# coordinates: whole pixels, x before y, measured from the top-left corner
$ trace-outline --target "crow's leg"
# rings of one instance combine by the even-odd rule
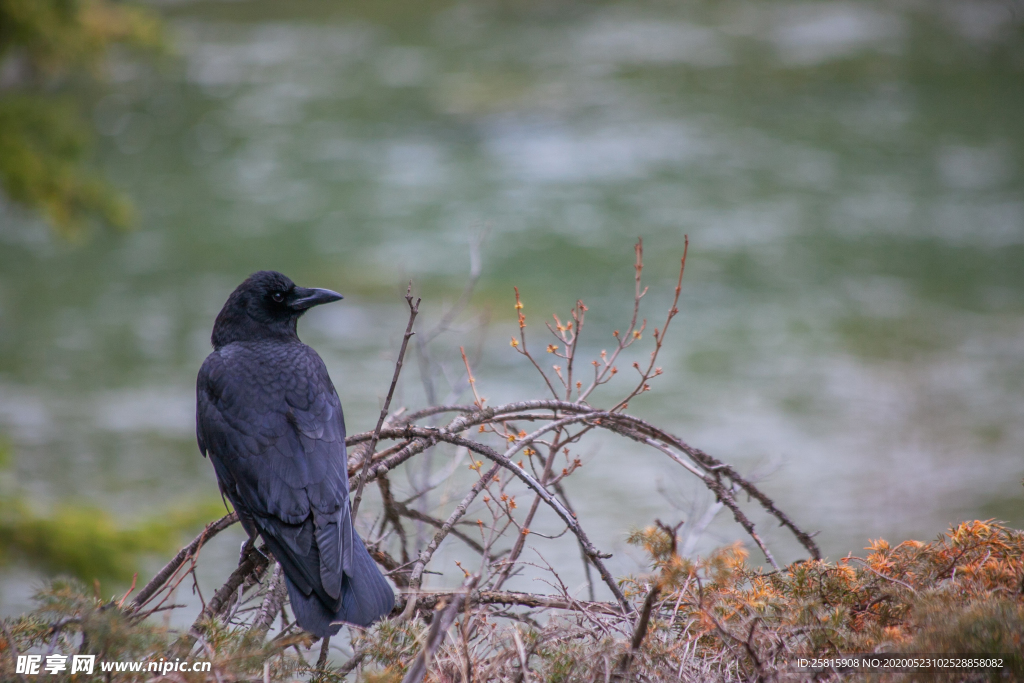
[[[251,538],[246,540],[241,544],[239,554],[239,566],[243,563],[247,553],[251,548],[265,559],[269,560],[271,558],[264,551],[263,549],[255,546],[255,539]]]
[[[239,566],[243,563],[246,555],[249,548],[254,546],[254,542],[252,538],[244,540],[240,546],[239,557]]]

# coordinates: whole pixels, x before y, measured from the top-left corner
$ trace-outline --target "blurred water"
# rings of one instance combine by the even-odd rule
[[[750,474],[835,557],[862,548],[867,538],[930,538],[958,519],[995,516],[1023,524],[1024,414],[1024,46],[1018,9],[1006,2],[876,3],[347,3],[185,2],[164,5],[179,54],[157,65],[122,55],[92,107],[102,169],[133,196],[142,215],[137,231],[67,244],[14,206],[0,206],[0,434],[14,446],[16,484],[42,508],[69,497],[108,506],[126,519],[215,495],[214,475],[193,444],[194,381],[216,312],[234,285],[256,268],[279,268],[301,284],[337,288],[347,300],[306,316],[299,333],[323,354],[344,399],[351,432],[372,429],[405,319],[399,292],[410,277],[426,297],[426,318],[435,320],[468,279],[470,244],[483,232],[483,277],[459,329],[434,343],[439,358],[455,359],[459,343],[480,350],[480,386],[491,401],[540,395],[541,387],[507,345],[515,327],[510,288],[521,287],[536,349],[544,345],[541,320],[583,298],[589,306],[587,354],[607,347],[631,305],[631,243],[644,236],[651,289],[645,313],[660,326],[686,233],[692,241],[680,312],[661,361],[666,373],[632,409]],[[687,517],[698,492],[676,468],[619,440],[584,452],[586,466],[569,481],[577,509],[619,573],[638,569],[622,540],[631,525]],[[23,606],[32,576],[16,566],[0,577],[0,601],[8,611]],[[799,551],[782,531],[763,530],[787,561]],[[724,518],[701,548],[742,536]],[[400,398],[418,406],[423,391],[412,368]],[[216,556],[223,565],[233,558],[232,539]],[[575,561],[572,547],[547,559]],[[444,367],[454,382],[460,370],[454,359]]]

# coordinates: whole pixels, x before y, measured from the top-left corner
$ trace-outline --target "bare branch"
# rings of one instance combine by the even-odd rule
[[[401,371],[408,343],[413,334],[413,326],[418,313],[418,309],[421,299],[417,298],[413,304],[412,286],[410,282],[405,298],[409,308],[409,319],[396,363],[392,381],[371,440],[365,451],[367,455],[363,459],[362,475],[359,479],[356,491],[351,503],[351,514],[353,521],[356,518],[366,480],[366,474],[384,422],[387,417],[391,402]]]
[[[450,433],[458,432],[491,420],[500,415],[506,415],[521,411],[552,410],[574,414],[599,416],[601,427],[649,445],[653,445],[643,437],[651,437],[684,453],[706,472],[713,472],[738,484],[745,493],[759,502],[764,509],[779,520],[780,524],[790,530],[815,559],[820,559],[820,551],[810,534],[802,530],[759,489],[728,465],[677,437],[641,419],[621,412],[610,413],[582,404],[550,399],[515,402],[481,409],[459,416],[445,427],[444,431]],[[380,472],[384,473],[429,445],[421,439],[419,444],[411,444],[409,452],[398,454],[380,463]],[[383,430],[382,435],[388,438],[411,438],[407,429]],[[429,432],[436,435],[440,432]]]
[[[574,516],[542,486],[520,467],[513,462],[506,456],[485,445],[460,437],[439,433],[440,439],[466,447],[485,456],[510,471],[531,488],[557,513],[562,520],[577,537],[588,556],[598,570],[607,585],[625,612],[632,612],[632,607],[623,594],[602,561],[608,555],[602,555],[593,545]]]
[[[177,555],[169,562],[141,589],[132,602],[129,609],[135,613],[150,600],[187,560],[197,554],[205,543],[222,531],[237,522],[238,518],[236,512],[231,512],[220,519],[207,525],[202,532],[191,542],[179,551]]]
[[[593,382],[577,399],[580,403],[584,402],[593,390],[610,379],[617,371],[615,365],[616,360],[622,351],[633,343],[638,337],[633,334],[636,328],[641,300],[647,294],[647,288],[641,289],[641,278],[643,267],[643,241],[639,238],[635,246],[634,283],[635,288],[634,299],[634,305],[630,322],[624,334],[616,330],[614,336],[617,341],[617,347],[610,357],[603,357],[600,369],[595,365],[595,374]]]
[[[560,396],[546,374],[541,368],[528,349],[525,330],[526,326],[525,314],[522,312],[524,307],[520,299],[518,287],[514,287],[516,303],[515,308],[517,313],[520,332],[520,338],[518,343],[512,343],[515,350],[526,357],[531,363],[543,379],[549,390],[556,399]]]
[[[638,363],[634,363],[634,367],[639,371],[641,376],[637,387],[611,410],[614,412],[624,408],[633,397],[649,389],[648,381],[654,376],[661,374],[661,369],[655,367],[658,355],[663,345],[668,328],[672,320],[678,313],[678,303],[681,292],[682,279],[684,274],[688,249],[688,236],[684,236],[684,251],[681,261],[677,284],[674,291],[674,297],[665,322],[662,328],[654,330],[655,346],[650,355],[650,359],[647,368],[640,372]],[[642,253],[642,243],[639,251]],[[634,336],[639,339],[639,334]]]
[[[443,540],[452,528],[465,513],[468,507],[480,492],[498,471],[499,467],[495,465],[477,481],[456,508],[428,545],[421,553],[414,565],[409,580],[409,586],[414,592],[419,589],[423,571],[426,565]],[[409,620],[416,606],[416,598],[411,598],[401,616],[402,620]]]
[[[471,413],[477,410],[477,407],[472,405],[444,405],[442,406],[433,406],[409,413],[402,416],[394,421],[394,425],[410,424],[415,422],[420,419],[445,412],[454,412]],[[357,438],[363,435],[354,435],[349,438]]]
[[[652,609],[656,600],[660,593],[660,587],[656,584],[648,593],[643,605],[640,617],[636,625],[631,642],[630,648],[623,656],[618,664],[616,680],[622,680],[627,674],[634,659],[639,652],[649,626]]]
[[[448,629],[452,624],[461,610],[466,598],[466,594],[472,591],[479,579],[479,575],[473,575],[464,582],[462,591],[453,595],[450,601],[442,612],[439,604],[434,614],[425,645],[417,655],[404,678],[402,683],[421,683],[426,675],[427,668]],[[409,603],[414,604],[415,600]]]
[[[253,544],[249,544],[240,564],[229,577],[227,581],[215,593],[205,608],[197,618],[190,629],[190,633],[201,633],[203,629],[203,621],[210,617],[219,617],[224,615],[231,606],[238,590],[244,583],[257,581],[269,564],[269,558]]]
[[[677,309],[689,246],[684,248],[671,306],[644,363],[632,363],[640,380],[625,397],[590,406],[593,390],[611,380],[625,350],[641,339],[648,323],[639,310],[648,290],[642,283],[643,242],[635,246],[633,311],[627,329],[614,331],[615,345],[593,362],[593,377],[585,388],[578,356],[587,310],[581,299],[548,329],[556,338],[546,351],[555,356],[554,377],[547,376],[527,347],[522,300],[515,291],[519,330],[511,345],[541,373],[553,398],[487,406],[465,351],[460,349],[474,405],[456,405],[457,395],[421,410],[391,409],[410,341],[417,341],[422,371],[431,374],[428,344],[450,326],[467,303],[479,270],[455,306],[447,310],[436,327],[412,340],[420,302],[406,290],[409,317],[388,392],[374,430],[347,436],[353,515],[357,515],[367,482],[377,481],[384,507],[368,536],[368,552],[400,589],[391,623],[354,638],[352,657],[340,668],[327,667],[329,641],[323,640],[317,670],[299,655],[308,674],[344,676],[370,657],[378,664],[387,648],[399,646],[399,662],[417,654],[406,680],[419,683],[429,674],[441,680],[533,680],[546,666],[530,660],[545,643],[578,638],[602,643],[595,662],[583,664],[593,680],[702,680],[708,658],[700,654],[701,665],[690,669],[698,638],[719,636],[702,617],[704,599],[689,588],[714,572],[712,566],[702,561],[676,566],[648,591],[638,612],[626,597],[643,595],[635,579],[626,578],[621,587],[604,564],[607,557],[590,541],[561,484],[582,466],[581,439],[601,428],[659,452],[699,480],[716,498],[706,516],[690,524],[684,555],[723,506],[775,568],[779,567],[752,520],[758,506],[793,533],[813,557],[819,557],[817,546],[753,483],[730,466],[659,427],[625,412],[631,399],[650,388],[648,381],[662,373],[656,362]],[[237,569],[204,606],[183,644],[204,636],[214,643],[214,633],[203,633],[211,617],[262,640],[280,611],[283,632],[269,644],[279,650],[310,642],[287,617],[283,569],[278,565],[261,586],[247,592],[266,571],[268,558],[248,544]],[[232,514],[206,528],[145,586],[130,606],[138,619],[163,607],[181,582],[194,574],[196,556],[208,539],[237,520]],[[747,651],[758,672],[768,671],[786,642],[770,643],[745,614],[715,617],[741,637],[725,634],[726,650]],[[580,587],[571,591],[552,565],[522,560],[527,549],[539,554],[538,539],[560,539],[579,546],[590,596]],[[449,535],[460,540],[450,548],[467,581],[462,590],[421,590],[426,574],[446,575],[436,561]],[[503,582],[520,574],[550,585],[551,596],[502,590]],[[543,505],[552,510],[565,528],[530,530]],[[595,601],[591,570],[596,571],[615,600]],[[426,640],[416,644],[414,618],[429,618],[434,613]],[[447,645],[445,635],[463,608],[465,617]],[[539,612],[553,608],[564,612],[541,624]],[[475,480],[467,482],[464,469],[468,453]],[[658,523],[673,538],[672,555],[676,560],[676,530]],[[405,464],[407,480],[388,475]],[[457,503],[445,516],[434,509]],[[528,508],[515,499],[533,498]],[[462,378],[451,387],[465,391]],[[476,571],[462,566],[478,560]]]
[[[251,633],[265,635],[283,604],[287,592],[282,569],[280,563],[275,563],[274,569],[268,583],[267,590],[256,617],[250,628]]]
[[[472,605],[482,605],[495,604],[520,606],[533,608],[554,609],[596,613],[620,617],[622,613],[621,607],[615,603],[609,602],[579,601],[557,596],[536,594],[512,591],[485,590],[473,592],[468,599]],[[416,593],[417,610],[433,610],[439,601],[446,600],[452,595],[454,591],[421,591]],[[403,611],[408,598],[404,602],[400,597],[395,612]]]
[[[400,515],[429,524],[437,528],[443,528],[445,523],[438,519],[409,507],[401,502],[395,501],[394,504],[395,508]],[[461,540],[478,553],[484,554],[484,548],[476,541],[457,529],[453,528],[448,532]]]

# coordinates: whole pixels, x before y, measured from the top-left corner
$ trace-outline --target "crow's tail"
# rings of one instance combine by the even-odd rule
[[[394,592],[371,557],[360,539],[356,535],[352,561],[352,573],[345,572],[342,584],[341,604],[336,614],[329,611],[314,592],[307,596],[286,576],[286,583],[297,623],[305,630],[319,637],[335,635],[340,630],[342,622],[362,626],[367,626],[390,613],[394,606]]]

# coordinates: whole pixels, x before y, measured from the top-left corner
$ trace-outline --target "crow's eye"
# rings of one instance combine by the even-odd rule
[[[275,292],[272,294],[272,298],[275,302],[280,303],[282,302],[284,298],[284,294],[281,292]]]

